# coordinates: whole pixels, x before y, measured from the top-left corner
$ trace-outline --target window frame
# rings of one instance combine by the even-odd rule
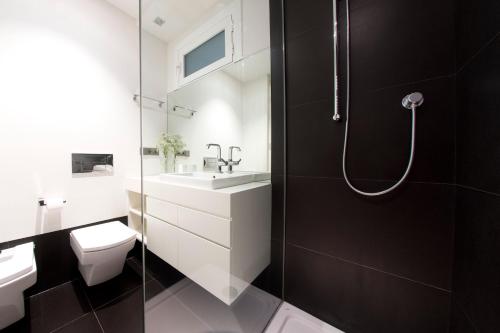
[[[201,33],[194,35],[194,34],[185,39],[188,40],[180,46],[177,50],[178,85],[182,86],[232,62],[234,57],[233,24],[232,15],[228,15],[217,22]],[[225,56],[222,58],[210,64],[187,76],[185,76],[185,56],[189,53],[215,36],[224,31],[225,43]]]

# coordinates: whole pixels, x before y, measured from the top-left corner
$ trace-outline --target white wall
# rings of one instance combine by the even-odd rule
[[[269,100],[269,80],[267,75],[258,79],[251,81],[242,84],[242,148],[244,148],[244,159],[239,166],[241,170],[262,171],[270,171],[270,140],[268,127],[270,127],[269,117],[270,113]]]
[[[148,33],[143,31],[142,36],[142,61],[143,65],[142,72],[142,81],[143,95],[165,101],[167,100],[167,51],[168,47],[166,43]],[[143,146],[153,148],[157,147],[158,141],[161,133],[166,131],[167,116],[166,115],[166,105],[162,110],[144,98],[143,103]],[[162,172],[160,156],[144,156],[144,175],[154,175]]]
[[[102,0],[66,0],[62,1],[40,0],[0,0],[0,116],[0,154],[2,158],[0,174],[0,242],[26,237],[41,232],[77,226],[128,214],[123,180],[127,175],[139,176],[139,114],[137,105],[131,100],[138,87],[138,28],[135,21]],[[76,153],[114,153],[115,175],[106,177],[73,178],[71,172],[71,154]],[[36,203],[39,197],[64,197],[68,205],[63,209],[60,221],[43,218],[43,212]]]
[[[207,143],[219,143],[223,149],[223,158],[227,159],[227,150],[229,146],[240,146],[242,142],[242,88],[240,82],[222,71],[217,71],[180,89],[169,95],[169,107],[178,105],[199,111],[192,118],[188,119],[174,115],[168,115],[168,129],[170,133],[180,134],[186,144],[186,149],[190,151],[190,158],[178,157],[177,163],[197,165],[197,170],[201,171],[203,166],[203,157],[216,156],[216,151],[213,147],[209,152],[206,148]]]
[[[229,146],[238,146],[242,147],[242,152],[234,152],[234,159],[242,158],[241,164],[233,168],[237,170],[260,171],[269,171],[269,135],[268,131],[269,121],[269,87],[267,75],[255,80],[247,82],[242,82],[222,71],[212,73],[168,95],[170,109],[174,104],[199,111],[191,118],[185,118],[170,114],[168,118],[168,129],[170,133],[181,135],[190,153],[190,158],[178,157],[177,164],[196,165],[197,170],[201,171],[203,166],[203,157],[216,157],[216,150],[212,147],[210,151],[205,148],[207,143],[219,143],[222,148],[222,157],[227,160]]]

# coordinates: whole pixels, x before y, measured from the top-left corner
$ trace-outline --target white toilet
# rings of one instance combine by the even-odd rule
[[[34,252],[34,246],[32,242],[3,250],[0,254],[0,330],[10,325],[24,317],[25,313],[23,291],[36,283],[37,277],[37,270]]]
[[[133,249],[136,239],[136,232],[132,230],[119,221],[116,221],[74,230],[70,233],[70,244],[79,261],[78,267],[87,285],[92,286],[106,281],[118,275],[122,272],[128,252]]]

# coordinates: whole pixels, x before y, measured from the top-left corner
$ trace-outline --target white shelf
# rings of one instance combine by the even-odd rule
[[[136,231],[136,238],[138,241],[142,241],[142,234],[140,232]],[[147,245],[147,236],[144,236],[144,244]]]
[[[139,209],[131,208],[130,206],[129,211],[129,212],[135,215],[140,217],[141,215],[141,211]]]

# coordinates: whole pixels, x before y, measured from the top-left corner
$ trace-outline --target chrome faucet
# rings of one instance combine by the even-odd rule
[[[219,144],[210,143],[206,145],[207,149],[209,149],[212,147],[216,147],[217,149],[217,162],[218,172],[221,173],[222,173],[222,166],[224,166],[228,165],[228,162],[224,160],[221,156],[221,148]]]
[[[241,148],[236,146],[230,146],[229,149],[227,165],[228,165],[228,173],[232,173],[233,171],[233,166],[238,165],[241,161],[241,157],[239,160],[235,161],[233,159],[233,150],[237,150],[237,151],[241,152]]]

